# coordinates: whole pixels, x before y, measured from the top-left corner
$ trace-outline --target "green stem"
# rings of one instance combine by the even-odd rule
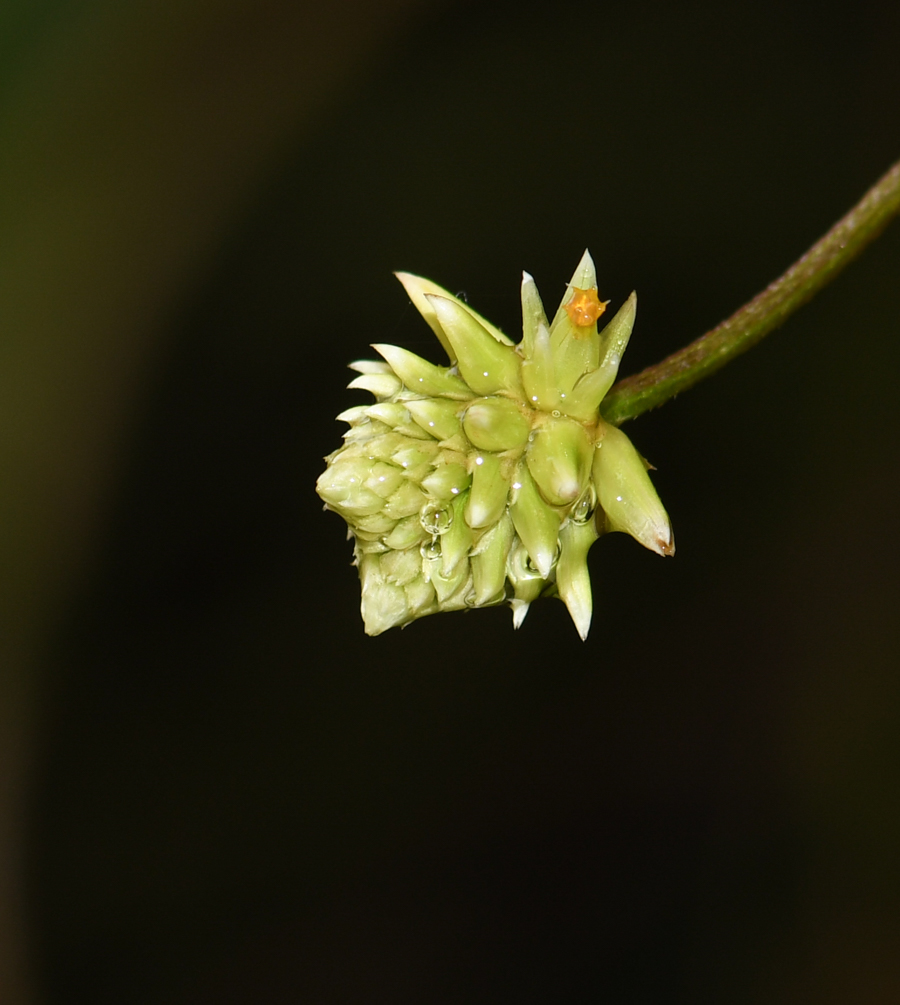
[[[718,326],[663,361],[617,383],[604,400],[601,407],[604,418],[616,426],[660,405],[670,398],[709,376],[736,356],[750,348],[778,326],[829,282],[874,239],[900,210],[900,164],[899,160],[836,225],[778,279]]]

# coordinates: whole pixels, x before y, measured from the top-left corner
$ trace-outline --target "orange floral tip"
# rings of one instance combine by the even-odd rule
[[[601,302],[598,297],[597,288],[585,289],[573,288],[573,295],[571,300],[564,306],[573,325],[585,328],[593,325],[604,312],[610,301]]]

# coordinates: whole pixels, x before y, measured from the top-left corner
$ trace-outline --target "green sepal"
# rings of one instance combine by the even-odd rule
[[[429,473],[433,463],[438,455],[440,447],[436,442],[419,440],[415,441],[411,444],[405,440],[403,444],[390,455],[391,462],[401,468],[406,476],[413,481],[419,481]]]
[[[348,368],[362,374],[389,374],[392,372],[390,367],[384,360],[357,360],[348,364]]]
[[[626,435],[615,427],[601,420],[594,455],[592,478],[597,490],[600,505],[605,513],[611,530],[628,533],[646,547],[662,555],[673,555],[675,550],[671,524],[647,472],[645,463]]]
[[[533,278],[529,273],[523,272],[521,288],[521,296],[523,323],[523,336],[520,347],[524,359],[531,359],[536,335],[540,327],[549,328],[541,299]]]
[[[383,512],[383,510],[369,515],[355,517],[354,528],[355,534],[360,537],[367,535],[371,538],[379,538],[392,530],[395,525],[395,521]]]
[[[507,563],[507,573],[513,586],[514,595],[511,602],[514,629],[520,628],[528,612],[530,603],[538,599],[546,585],[545,581],[536,570],[529,568],[530,559],[527,551],[521,541],[510,550]]]
[[[438,611],[434,589],[431,583],[422,576],[419,577],[404,585],[408,606],[412,614],[412,618],[419,618]]]
[[[423,575],[433,585],[441,610],[458,609],[464,606],[464,596],[468,589],[471,582],[470,568],[468,562],[460,562],[449,576],[444,576],[442,569],[442,559],[439,553],[434,557],[423,559]],[[454,598],[459,603],[453,604]]]
[[[557,557],[557,548],[560,520],[560,515],[544,501],[525,463],[520,463],[513,479],[513,489],[510,513],[516,530],[541,577],[547,580]]]
[[[537,328],[533,336],[530,359],[524,360],[521,365],[521,375],[526,401],[534,408],[549,412],[560,407],[560,399],[555,374],[554,360],[551,347],[549,331],[542,322]]]
[[[495,455],[485,451],[476,453],[470,460],[470,469],[472,473],[472,483],[465,518],[471,528],[483,528],[494,524],[503,514],[506,508],[509,495],[510,485],[508,479],[504,476],[500,459]]]
[[[440,367],[403,348],[387,344],[372,344],[372,348],[385,358],[397,376],[409,390],[428,396],[441,396],[464,400],[472,397],[471,391],[460,378],[448,372],[447,368]]]
[[[421,486],[432,496],[441,500],[449,500],[460,494],[469,486],[471,479],[464,466],[457,463],[439,464],[433,473],[421,481]]]
[[[584,427],[576,421],[563,417],[547,419],[534,433],[526,454],[528,468],[546,501],[555,506],[565,506],[574,502],[582,493],[590,477],[593,449],[590,437]]]
[[[438,399],[408,400],[405,405],[414,420],[424,431],[441,440],[447,439],[457,434],[461,428],[461,424],[457,414],[460,410],[459,402],[446,399]]]
[[[511,518],[505,515],[483,535],[470,555],[474,589],[474,606],[481,606],[498,597],[504,589],[507,573],[507,558],[516,533]]]
[[[383,577],[387,582],[400,586],[404,586],[422,574],[422,560],[417,547],[400,551],[388,551],[381,555],[380,570]]]
[[[426,504],[426,497],[417,485],[409,481],[405,480],[392,495],[385,501],[384,510],[386,515],[396,520],[416,514]]]
[[[394,272],[395,276],[401,282],[414,305],[436,334],[452,362],[456,363],[456,356],[451,343],[444,332],[434,310],[426,297],[433,295],[445,298],[454,302],[467,312],[496,340],[504,344],[512,345],[512,341],[497,328],[460,300],[438,285],[426,279],[404,272]]]
[[[368,441],[381,434],[392,432],[392,427],[375,419],[367,418],[363,421],[354,422],[349,429],[341,436],[347,446],[360,441]],[[375,406],[362,406],[367,409]]]
[[[636,317],[636,292],[633,291],[606,326],[599,332],[600,352],[600,366],[613,368],[615,377],[627,346],[633,329]]]
[[[477,400],[469,405],[463,416],[463,428],[467,437],[477,449],[493,451],[505,451],[523,446],[527,440],[531,428],[518,403],[508,398],[488,397]]]
[[[448,577],[453,573],[459,562],[466,558],[472,545],[473,535],[464,518],[464,514],[468,496],[464,492],[454,500],[452,509],[453,518],[449,528],[440,538],[441,556],[441,572],[443,576]]]
[[[370,392],[377,398],[384,399],[392,397],[401,389],[402,383],[398,377],[389,373],[378,373],[374,374],[363,374],[356,377],[347,385],[347,389],[362,389]]]
[[[364,483],[366,488],[382,498],[385,499],[394,493],[404,479],[404,472],[395,466],[381,461],[370,466],[370,472]]]
[[[398,520],[383,541],[385,546],[391,549],[402,550],[417,546],[426,540],[429,536],[422,526],[417,513]]]
[[[427,299],[431,304],[440,323],[455,351],[459,370],[467,385],[479,395],[490,395],[502,390],[521,395],[519,375],[520,358],[511,346],[498,341],[458,302],[442,297],[428,295]]]
[[[411,414],[405,406],[397,402],[379,402],[367,407],[367,416],[383,423],[387,426],[414,438],[426,438],[430,435],[413,420]]]
[[[594,520],[590,519],[581,524],[569,519],[560,530],[560,555],[556,572],[556,580],[560,597],[566,605],[582,640],[586,639],[591,624],[592,610],[591,582],[587,562],[588,551],[599,536]]]
[[[362,589],[361,610],[366,633],[373,636],[411,619],[406,593],[402,587],[386,582],[380,570],[380,555],[364,555],[359,564]]]
[[[336,420],[346,422],[352,426],[367,421],[367,410],[370,405],[356,405],[344,410],[336,415]]]

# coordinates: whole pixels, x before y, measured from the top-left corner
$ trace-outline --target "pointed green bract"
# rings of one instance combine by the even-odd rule
[[[510,514],[517,533],[523,543],[534,566],[544,580],[548,579],[556,561],[558,550],[558,536],[561,519],[560,513],[543,500],[526,464],[521,462],[514,477]]]
[[[541,322],[535,331],[532,343],[530,357],[522,361],[521,376],[526,402],[532,408],[547,412],[560,408],[560,394],[555,375],[554,357],[551,348],[549,329]]]
[[[592,598],[590,577],[587,562],[588,551],[599,535],[594,520],[579,523],[570,519],[560,531],[560,556],[556,571],[559,593],[569,612],[582,639],[587,639],[592,617]]]
[[[526,360],[531,359],[536,335],[541,326],[547,329],[549,338],[549,328],[541,299],[532,276],[524,271],[521,287],[521,298],[523,322],[523,335],[520,349],[523,356]]]
[[[497,522],[505,512],[510,488],[509,483],[503,473],[500,458],[487,452],[479,451],[471,458],[472,485],[466,515],[466,522],[473,528],[480,529],[489,527]]]
[[[372,392],[377,402],[344,410],[338,418],[348,423],[343,446],[329,455],[316,487],[323,501],[348,522],[362,587],[362,611],[366,632],[373,635],[439,611],[454,611],[509,601],[516,629],[521,626],[532,602],[542,596],[560,596],[582,638],[587,636],[593,607],[586,555],[600,531],[621,529],[661,555],[674,552],[671,527],[640,456],[624,434],[600,419],[599,408],[616,375],[634,323],[636,299],[633,293],[605,326],[597,324],[607,305],[599,299],[593,262],[586,251],[549,326],[534,279],[524,272],[521,289],[523,336],[518,347],[468,305],[429,280],[398,272],[409,296],[448,352],[453,366],[438,366],[402,348],[376,343],[383,360],[356,360],[350,388]]]
[[[347,385],[348,389],[362,389],[370,392],[378,398],[389,398],[396,394],[402,387],[402,381],[392,373],[374,373],[372,374],[361,374],[355,378]]]
[[[395,275],[402,284],[413,303],[433,330],[454,363],[456,358],[453,349],[436,316],[434,309],[426,297],[433,295],[448,299],[470,314],[494,338],[503,344],[512,345],[512,341],[497,328],[443,288],[427,279],[403,272],[395,272]]]
[[[474,593],[473,606],[482,606],[497,598],[503,592],[507,577],[507,560],[511,546],[515,538],[515,532],[511,518],[506,514],[485,532],[471,554]]]
[[[601,437],[596,448],[593,465],[593,481],[598,487],[599,502],[605,513],[612,530],[627,532],[646,547],[662,555],[674,555],[674,541],[670,521],[651,482],[644,462],[624,432],[601,421]]]
[[[372,348],[381,354],[390,365],[397,378],[408,388],[420,394],[430,396],[442,396],[464,400],[473,396],[464,381],[450,373],[446,368],[439,367],[402,348],[384,344],[373,344]],[[355,383],[362,378],[356,378]]]
[[[519,369],[520,359],[512,347],[502,344],[492,337],[478,321],[457,302],[437,296],[427,296],[442,327],[454,349],[461,376],[471,388],[481,395],[490,395],[500,391],[509,391],[514,393],[520,389]]]

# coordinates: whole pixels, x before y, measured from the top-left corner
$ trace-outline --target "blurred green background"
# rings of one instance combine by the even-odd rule
[[[640,313],[623,372],[634,372],[698,336],[756,293],[817,239],[900,154],[900,8],[873,0],[853,4],[575,3],[184,1],[30,0],[0,10],[0,997],[5,1005],[241,1005],[260,1002],[893,1003],[900,999],[900,543],[893,533],[900,486],[894,455],[900,424],[900,225],[781,330],[701,387],[628,425],[674,522],[679,554],[665,563],[617,534],[594,547],[595,627],[583,645],[559,602],[538,603],[515,635],[507,609],[432,617],[374,639],[364,637],[343,522],[322,510],[312,484],[344,428],[332,416],[364,396],[344,389],[347,363],[387,340],[439,359],[437,343],[389,273],[402,268],[435,278],[513,334],[523,267],[553,304],[586,245],[595,256],[603,299],[639,292]]]

